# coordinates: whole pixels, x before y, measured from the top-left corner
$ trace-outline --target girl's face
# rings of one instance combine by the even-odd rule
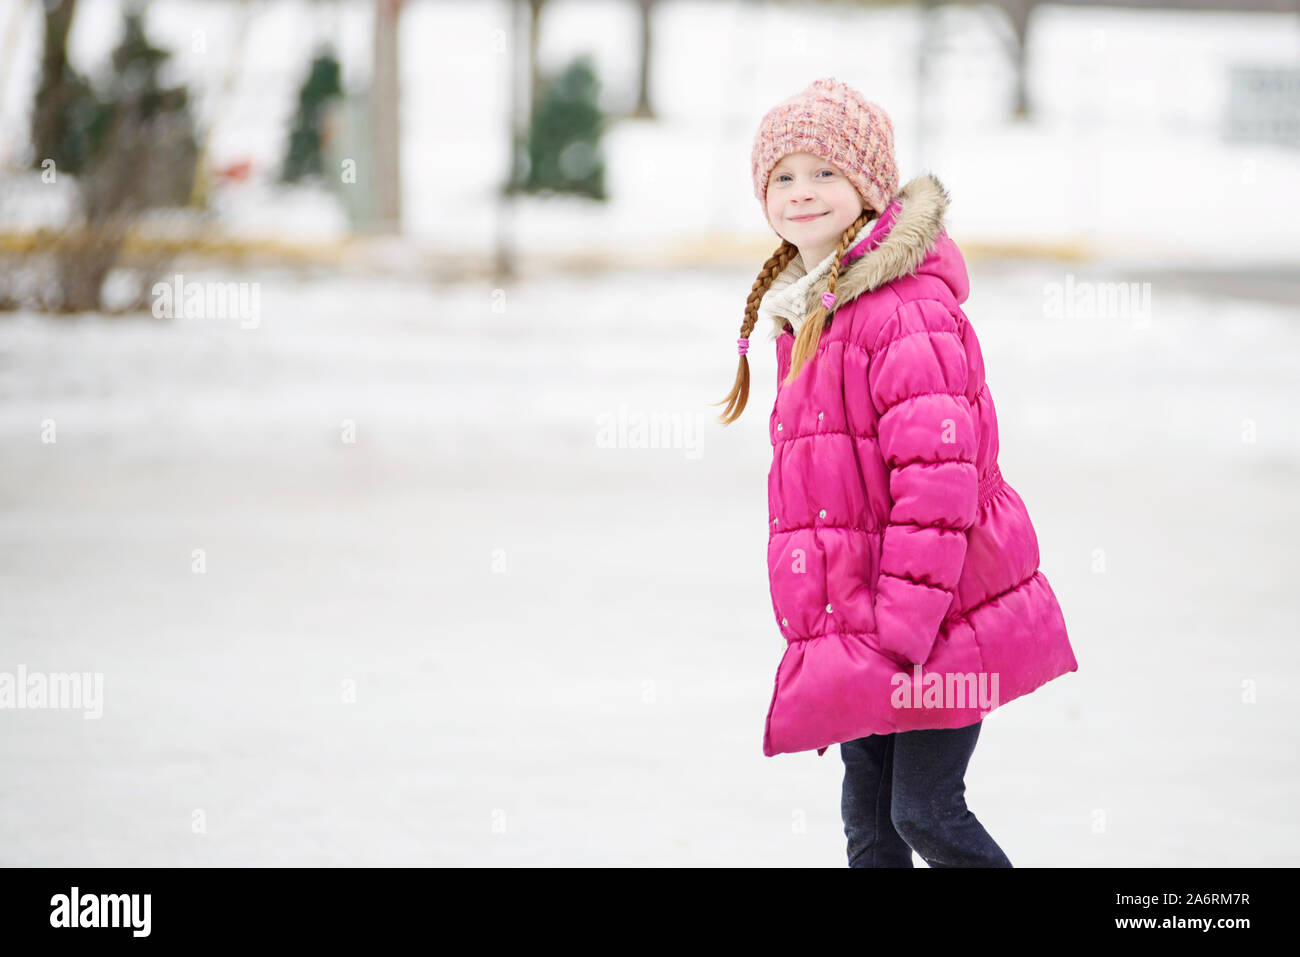
[[[857,191],[840,169],[825,159],[806,152],[787,154],[776,164],[769,179],[766,201],[767,216],[778,235],[800,248],[809,269],[833,252],[843,232],[852,225],[865,208]]]

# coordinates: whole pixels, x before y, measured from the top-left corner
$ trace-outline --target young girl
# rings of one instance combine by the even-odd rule
[[[779,384],[769,427],[774,456],[768,479],[769,523],[768,564],[774,615],[786,643],[766,721],[762,752],[768,756],[839,745],[845,768],[842,810],[850,866],[911,866],[913,849],[931,866],[1012,866],[965,804],[963,780],[985,713],[1077,668],[1059,603],[1040,569],[1037,538],[1023,501],[999,471],[996,415],[976,333],[960,307],[970,292],[966,264],[943,224],[950,195],[934,176],[924,173],[898,189],[891,120],[880,107],[830,77],[772,108],[761,122],[751,153],[755,194],[782,243],[760,270],[746,304],[739,342],[739,369],[720,421],[730,424],[743,412],[749,395],[748,340],[761,312],[773,320]]]

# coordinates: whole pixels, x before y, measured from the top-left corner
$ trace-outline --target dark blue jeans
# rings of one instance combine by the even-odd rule
[[[841,799],[849,867],[913,867],[911,851],[915,850],[930,867],[1012,867],[1011,862],[965,804],[965,773],[983,722],[961,728],[916,730],[889,734],[875,734],[841,743],[840,752],[846,768]]]

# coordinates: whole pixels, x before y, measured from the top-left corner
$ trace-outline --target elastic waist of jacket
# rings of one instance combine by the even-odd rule
[[[980,483],[977,499],[977,505],[982,507],[1003,484],[1003,478],[999,467],[996,463]]]

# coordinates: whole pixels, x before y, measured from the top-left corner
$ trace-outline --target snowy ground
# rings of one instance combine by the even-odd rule
[[[728,430],[711,419],[733,371],[733,328],[701,318],[735,311],[749,277],[704,271],[529,281],[505,292],[262,273],[259,328],[228,320],[53,321],[19,314],[0,321],[0,494],[2,670],[103,672],[103,718],[56,709],[3,712],[0,863],[25,865],[322,864],[843,865],[838,750],[763,758],[760,735],[781,647],[766,588],[765,484],[775,356],[756,347],[750,409]],[[1294,822],[1297,659],[1291,586],[1296,566],[1300,328],[1288,306],[1187,294],[1168,281],[1152,288],[1150,318],[1045,319],[1042,289],[1063,280],[1058,267],[974,263],[969,313],[980,332],[1003,431],[1002,467],[1036,517],[1046,571],[1064,606],[1081,668],[989,717],[968,776],[968,802],[1017,865],[1293,865],[1300,861],[1300,827]],[[601,447],[601,416],[676,415],[688,429],[672,448]],[[356,443],[341,441],[342,420],[355,422]],[[204,549],[205,573],[193,573],[193,549]],[[48,418],[58,441],[39,441]]]

